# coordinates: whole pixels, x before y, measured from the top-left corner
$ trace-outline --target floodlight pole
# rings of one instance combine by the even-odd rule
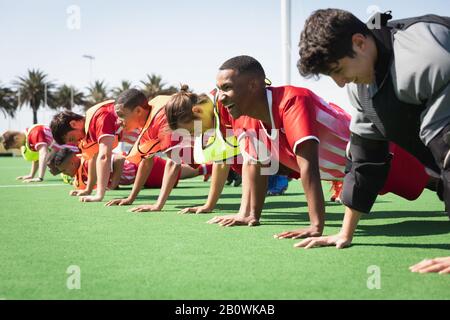
[[[94,56],[85,54],[85,55],[81,56],[84,58],[88,59],[90,63],[89,66],[89,80],[91,84],[92,82],[92,76],[93,64],[93,60],[95,60],[95,57]]]
[[[285,85],[289,85],[291,82],[290,72],[291,66],[291,0],[281,0],[281,28],[282,62],[282,79]]]

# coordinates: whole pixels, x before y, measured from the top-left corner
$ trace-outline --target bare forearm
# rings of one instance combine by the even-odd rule
[[[38,169],[39,165],[39,161],[33,161],[31,165],[30,174],[29,174],[31,177],[32,178],[34,177]]]
[[[207,203],[206,201],[206,206],[212,210],[215,207],[222,192],[230,170],[230,165],[223,163],[213,163],[213,167],[212,172],[210,190],[208,196]]]
[[[351,241],[359,221],[362,215],[362,213],[356,210],[346,207],[345,209],[345,213],[343,222],[340,234]]]
[[[39,177],[42,181],[43,180],[45,175],[47,158],[48,154],[48,150],[46,144],[39,149],[39,164],[38,179]]]
[[[174,162],[170,160],[167,160],[165,168],[164,173],[161,190],[160,194],[156,203],[156,207],[157,206],[162,209],[177,181],[178,174],[181,169],[181,165]]]
[[[250,164],[246,163],[245,166],[246,170],[243,170],[243,179],[248,185],[248,191],[250,195],[250,214],[258,220],[260,219],[264,204],[267,190],[268,179],[268,175],[261,175],[261,166],[258,164]]]
[[[86,189],[84,190],[91,192],[93,189],[96,182],[97,175],[96,174],[96,161],[97,157],[95,156],[90,160],[88,160],[88,176],[86,184]]]
[[[323,229],[324,225],[325,215],[325,205],[322,187],[318,168],[312,168],[315,164],[309,165],[304,165],[301,171],[301,180],[305,195],[308,207],[308,212],[311,225],[320,229]]]
[[[135,181],[133,185],[132,191],[128,197],[130,200],[134,201],[143,187],[153,167],[153,159],[142,159],[142,160],[139,164],[139,165]]]
[[[101,152],[98,156],[96,161],[97,179],[97,187],[96,194],[99,196],[103,197],[105,193],[108,183],[110,177],[111,169],[111,154]]]
[[[124,159],[117,159],[119,160],[115,160],[113,164],[113,172],[110,180],[110,184],[109,185],[110,189],[116,189],[118,186],[119,185],[121,176],[123,172],[123,169]]]

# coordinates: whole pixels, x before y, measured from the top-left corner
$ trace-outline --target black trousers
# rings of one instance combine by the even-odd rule
[[[450,219],[450,123],[428,144],[428,146],[434,157],[441,171],[441,177],[443,189],[443,196],[445,204],[445,209]]]

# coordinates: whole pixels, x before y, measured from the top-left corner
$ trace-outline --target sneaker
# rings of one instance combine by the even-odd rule
[[[333,191],[333,193],[330,199],[330,201],[340,203],[342,203],[340,196],[342,191],[343,183],[342,181],[332,181],[332,185],[330,189],[330,191]]]
[[[210,179],[211,175],[212,174],[208,173],[203,176],[203,181],[206,182]]]
[[[241,175],[237,174],[236,175],[234,181],[234,187],[237,187],[241,185],[242,183],[242,179]]]

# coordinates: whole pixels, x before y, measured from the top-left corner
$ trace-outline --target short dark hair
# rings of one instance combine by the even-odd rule
[[[165,110],[167,121],[171,130],[176,130],[178,127],[178,123],[186,123],[195,120],[195,117],[192,110],[193,106],[202,104],[208,101],[208,96],[205,94],[196,94],[189,91],[188,85],[182,84],[179,92],[172,95],[172,96],[165,106]]]
[[[64,110],[64,111],[57,113],[53,118],[50,124],[50,126],[54,140],[60,145],[65,144],[65,136],[69,131],[73,130],[70,124],[71,120],[83,120],[84,118],[83,116],[68,110]]]
[[[219,70],[225,70],[229,69],[238,71],[240,74],[251,73],[256,74],[264,78],[265,78],[265,72],[261,64],[254,58],[250,56],[244,55],[239,55],[241,56],[236,56],[224,62],[219,68]]]
[[[316,76],[320,74],[328,74],[332,65],[344,57],[354,57],[354,52],[352,46],[352,36],[357,33],[368,35],[370,31],[366,24],[351,13],[347,11],[338,9],[323,9],[315,11],[306,21],[305,25],[300,37],[299,50],[300,59],[297,64],[298,69],[301,75],[305,77]]]
[[[47,161],[47,165],[49,168],[52,175],[56,175],[62,172],[57,168],[57,167],[61,165],[64,161],[76,153],[69,148],[63,148],[55,152],[50,153],[49,157]]]
[[[115,107],[123,107],[128,109],[133,110],[138,106],[146,106],[148,105],[148,101],[144,93],[137,89],[131,88],[133,89],[128,89],[124,91],[120,94],[115,102]]]

